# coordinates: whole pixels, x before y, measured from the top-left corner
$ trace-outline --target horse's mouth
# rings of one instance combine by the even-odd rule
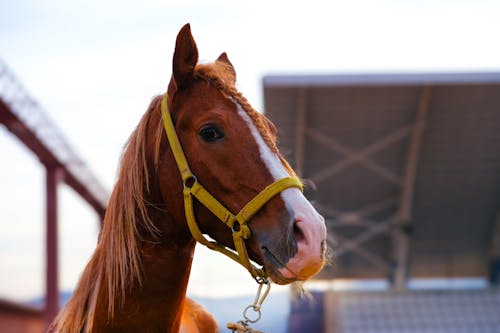
[[[286,263],[282,262],[279,257],[266,247],[262,247],[262,250],[264,258],[264,266],[267,273],[272,281],[277,284],[284,285],[299,281],[305,281],[317,274],[323,267],[326,261],[327,253],[326,241],[323,241],[320,246],[321,250],[315,263],[305,270],[297,271],[293,271],[297,266],[292,262],[298,258],[292,258]]]
[[[275,254],[266,247],[262,247],[264,258],[264,266],[267,273],[271,280],[277,284],[284,285],[297,281],[293,278],[285,278],[279,271],[280,268],[286,267],[286,264],[281,261]]]

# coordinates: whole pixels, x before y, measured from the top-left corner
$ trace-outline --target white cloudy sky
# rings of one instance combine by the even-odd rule
[[[237,71],[240,89],[259,110],[262,106],[261,77],[270,73],[346,73],[421,71],[500,71],[500,1],[418,0],[282,1],[126,1],[2,0],[0,4],[0,55],[67,137],[75,149],[110,191],[113,185],[121,148],[153,96],[165,90],[170,76],[171,60],[176,35],[183,23],[190,22],[203,61],[213,60],[223,51],[227,52]],[[44,171],[33,156],[22,147],[4,128],[0,128],[0,297],[25,300],[43,293],[43,241]],[[72,289],[95,244],[97,235],[97,217],[72,191],[62,186],[60,207],[61,251],[61,288]],[[219,255],[197,250],[190,286],[191,294],[212,295],[253,290],[253,283],[246,272]],[[221,276],[214,271],[215,266],[229,267],[230,275]]]

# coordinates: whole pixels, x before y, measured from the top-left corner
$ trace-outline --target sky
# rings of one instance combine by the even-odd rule
[[[200,53],[200,62],[212,61],[225,51],[236,69],[239,89],[259,111],[263,111],[262,77],[267,74],[302,74],[500,71],[500,1],[421,0],[284,1],[126,1],[0,0],[0,56],[68,139],[71,145],[110,192],[115,182],[120,153],[125,142],[154,96],[165,91],[170,78],[172,57],[177,31],[189,21]],[[44,288],[44,171],[37,159],[0,125],[0,297],[23,301],[42,295]],[[61,289],[71,291],[95,246],[98,230],[97,215],[70,189],[61,184],[59,206]],[[226,258],[197,246],[188,292],[194,295],[210,297],[252,293],[256,287],[247,272]],[[224,275],[213,267],[225,267]]]

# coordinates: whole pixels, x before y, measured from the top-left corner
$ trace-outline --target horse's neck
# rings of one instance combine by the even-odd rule
[[[177,251],[163,250],[151,248],[151,257],[143,261],[143,280],[141,285],[137,284],[133,287],[131,293],[125,298],[125,302],[115,314],[111,323],[106,317],[102,317],[103,321],[96,320],[94,327],[94,331],[133,332],[177,332],[179,328],[181,311],[185,297],[192,256],[192,250]]]
[[[178,332],[191,266],[194,251],[195,243],[187,228],[175,221],[174,217],[180,215],[173,212],[171,207],[165,206],[159,187],[159,181],[155,172],[151,172],[152,177],[150,181],[151,187],[143,201],[149,203],[146,207],[148,216],[155,227],[161,231],[156,235],[152,235],[144,223],[136,220],[136,227],[140,268],[140,279],[135,279],[125,295],[117,295],[118,302],[115,306],[114,316],[110,319],[106,312],[108,308],[107,301],[102,301],[101,308],[96,311],[96,316],[93,327],[95,332]],[[103,295],[102,299],[106,300],[107,291],[105,286],[100,286],[99,295]],[[167,178],[177,179],[177,175],[173,172],[172,176]],[[174,187],[166,186],[175,193]],[[181,202],[173,206],[178,209]],[[123,304],[118,303],[123,296]],[[139,220],[141,215],[138,211],[137,216]]]
[[[181,314],[191,267],[195,244],[192,240],[179,241],[179,237],[166,231],[161,235],[159,240],[149,242],[144,240],[140,245],[142,274],[140,282],[136,281],[124,299],[123,305],[115,304],[115,313],[111,321],[106,312],[107,308],[106,302],[102,302],[101,309],[97,309],[93,329],[96,332],[178,332]],[[103,295],[102,299],[106,299],[106,290],[102,287],[99,293]],[[165,223],[165,217],[163,217],[162,223]]]

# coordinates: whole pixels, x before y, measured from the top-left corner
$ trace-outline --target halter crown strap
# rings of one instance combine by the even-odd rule
[[[184,187],[183,193],[184,199],[185,214],[188,226],[192,235],[195,240],[211,249],[222,253],[244,266],[256,280],[267,278],[264,269],[255,267],[250,261],[246,248],[244,240],[251,238],[251,231],[247,224],[252,217],[270,200],[276,195],[288,188],[295,187],[302,190],[302,183],[297,177],[286,177],[278,180],[269,185],[265,188],[251,200],[235,215],[225,207],[215,198],[200,184],[195,176],[191,171],[174,127],[172,119],[168,109],[167,101],[168,97],[165,92],[161,104],[161,109],[163,122],[166,134],[177,165],[181,175]],[[210,241],[203,235],[196,221],[193,206],[193,197],[195,198],[213,213],[214,215],[231,229],[233,233],[233,241],[235,246],[236,252],[229,249],[215,241]]]
[[[165,131],[171,148],[178,167],[182,177],[183,183],[194,177],[190,169],[177,135],[168,109],[167,101],[168,97],[166,93],[165,93],[162,99],[161,106],[162,115]]]

